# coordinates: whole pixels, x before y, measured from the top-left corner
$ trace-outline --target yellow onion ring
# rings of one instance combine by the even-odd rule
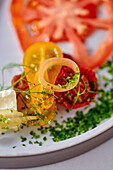
[[[60,92],[64,92],[72,89],[78,84],[80,75],[80,71],[79,68],[75,62],[69,59],[65,58],[52,58],[45,60],[41,65],[39,69],[39,82],[48,90],[53,89],[53,91]],[[65,88],[63,88],[57,85],[51,84],[49,82],[45,81],[44,76],[45,71],[50,67],[54,65],[58,65],[70,67],[75,73],[76,74],[77,72],[77,76],[75,82],[72,84],[68,84],[70,85]]]

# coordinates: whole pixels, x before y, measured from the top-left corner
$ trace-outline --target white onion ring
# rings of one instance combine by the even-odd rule
[[[41,65],[39,69],[39,82],[48,90],[53,89],[53,91],[60,92],[64,92],[72,89],[78,84],[79,80],[80,74],[78,74],[76,79],[75,83],[71,84],[68,84],[70,85],[66,88],[59,87],[58,85],[50,84],[49,82],[45,81],[44,76],[45,71],[50,67],[57,64],[58,65],[66,66],[71,68],[75,73],[80,73],[80,72],[79,68],[75,62],[69,59],[65,58],[52,58],[45,60]]]

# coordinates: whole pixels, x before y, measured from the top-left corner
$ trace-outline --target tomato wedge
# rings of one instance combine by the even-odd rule
[[[24,51],[29,45],[35,42],[42,41],[52,41],[56,42],[63,41],[68,41],[72,43],[74,48],[73,59],[84,67],[94,68],[99,66],[109,57],[113,50],[113,17],[112,13],[113,9],[113,5],[112,0],[106,0],[108,1],[100,0],[78,0],[74,1],[70,0],[47,0],[49,1],[42,0],[36,1],[38,0],[28,0],[30,1],[22,0],[12,0],[11,6],[11,10],[12,20],[16,30],[21,45]],[[99,28],[108,30],[108,35],[105,41],[101,43],[96,51],[93,56],[89,56],[87,51],[84,45],[84,41],[92,32]],[[98,9],[102,3],[108,14],[108,18],[104,19],[98,17]]]

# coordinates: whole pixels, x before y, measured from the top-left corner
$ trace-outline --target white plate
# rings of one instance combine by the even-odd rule
[[[21,158],[25,157],[30,156],[30,159],[33,158],[34,162],[32,166],[38,165],[42,165],[47,163],[51,163],[62,160],[61,155],[58,159],[58,156],[54,158],[50,161],[51,156],[53,156],[52,154],[54,153],[59,155],[65,154],[64,149],[68,149],[72,147],[72,148],[67,157],[64,156],[64,159],[77,155],[76,153],[71,155],[74,146],[79,149],[79,145],[86,142],[95,137],[96,137],[109,129],[113,126],[113,117],[111,118],[106,120],[102,122],[95,128],[94,129],[80,135],[67,140],[56,143],[52,141],[52,139],[47,132],[47,134],[46,134],[48,141],[44,142],[43,146],[33,145],[29,145],[27,141],[31,140],[29,133],[32,129],[33,130],[38,133],[37,128],[33,127],[26,128],[22,129],[17,133],[13,133],[12,131],[7,132],[4,136],[0,136],[0,168],[7,167],[29,167],[31,166],[27,163],[28,159],[24,162]],[[23,53],[17,40],[16,35],[12,26],[9,10],[9,6],[10,2],[9,0],[1,0],[0,3],[0,70],[5,65],[12,62],[15,63],[22,63],[22,61]],[[96,47],[100,41],[102,41],[105,37],[105,32],[103,31],[98,31],[95,35],[95,33],[87,43],[86,46],[91,47]],[[69,113],[66,113],[65,109],[61,106],[60,109],[59,113],[56,117],[55,119],[61,121],[61,118],[62,114],[65,120],[68,116],[74,116],[75,110]],[[5,77],[6,83],[6,85],[10,85],[11,79],[14,75],[19,73],[18,69],[15,69],[15,71],[10,69],[11,70],[9,70],[5,72],[6,78]],[[72,54],[72,48],[71,44],[65,43],[58,43],[58,44],[64,52],[66,52]],[[21,141],[20,136],[26,136],[28,140],[25,142],[26,146],[27,147],[23,147]],[[7,165],[5,164],[4,159],[8,158],[9,161]],[[45,135],[42,135],[39,141],[43,141],[43,138]],[[43,158],[48,159],[48,161],[42,162]],[[41,156],[36,158],[39,160],[35,160],[34,156]],[[88,150],[89,148],[88,146],[83,152]],[[12,147],[16,145],[17,146],[14,150]],[[18,160],[15,161],[13,160],[18,157]],[[90,149],[95,146],[97,145],[92,145]],[[1,82],[1,73],[0,75],[0,84]],[[83,153],[78,151],[78,154]],[[12,160],[13,164],[10,164]],[[110,135],[108,135],[109,139]],[[99,142],[97,142],[98,146]],[[48,156],[49,153],[49,158]]]

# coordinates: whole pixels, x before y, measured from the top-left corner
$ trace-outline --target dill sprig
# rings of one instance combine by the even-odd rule
[[[30,71],[29,71],[25,74],[23,73],[20,78],[21,79],[19,79],[14,83],[10,86],[5,89],[6,90],[8,90],[13,87],[22,80],[23,80],[24,77],[25,79],[26,75],[28,75]]]
[[[21,71],[21,67],[24,67],[22,66],[27,67],[31,70],[26,74],[26,75],[33,69],[28,66],[27,66],[20,64],[14,63],[10,63],[6,65],[2,68],[1,72],[2,76],[2,82],[0,91],[4,90],[3,89],[8,90],[6,89],[5,89],[4,84],[5,86],[5,77],[4,79],[5,75],[4,77],[5,70],[12,69],[10,68],[18,67]],[[24,80],[25,76],[24,75],[20,81],[22,80],[27,81],[27,82],[32,84],[33,83],[29,82],[25,79]],[[9,86],[8,89],[12,88],[12,86]],[[18,83],[17,81],[16,85]],[[24,74],[23,72],[22,74]]]
[[[79,97],[80,96],[86,93],[100,93],[97,91],[90,91],[92,90],[87,91],[86,83],[85,82],[83,78],[81,77],[82,80],[84,84],[84,91],[80,93],[80,83],[78,83],[78,91],[76,91],[75,87],[73,90],[75,91],[76,95],[77,95],[71,108],[69,109],[72,110],[77,101]]]

